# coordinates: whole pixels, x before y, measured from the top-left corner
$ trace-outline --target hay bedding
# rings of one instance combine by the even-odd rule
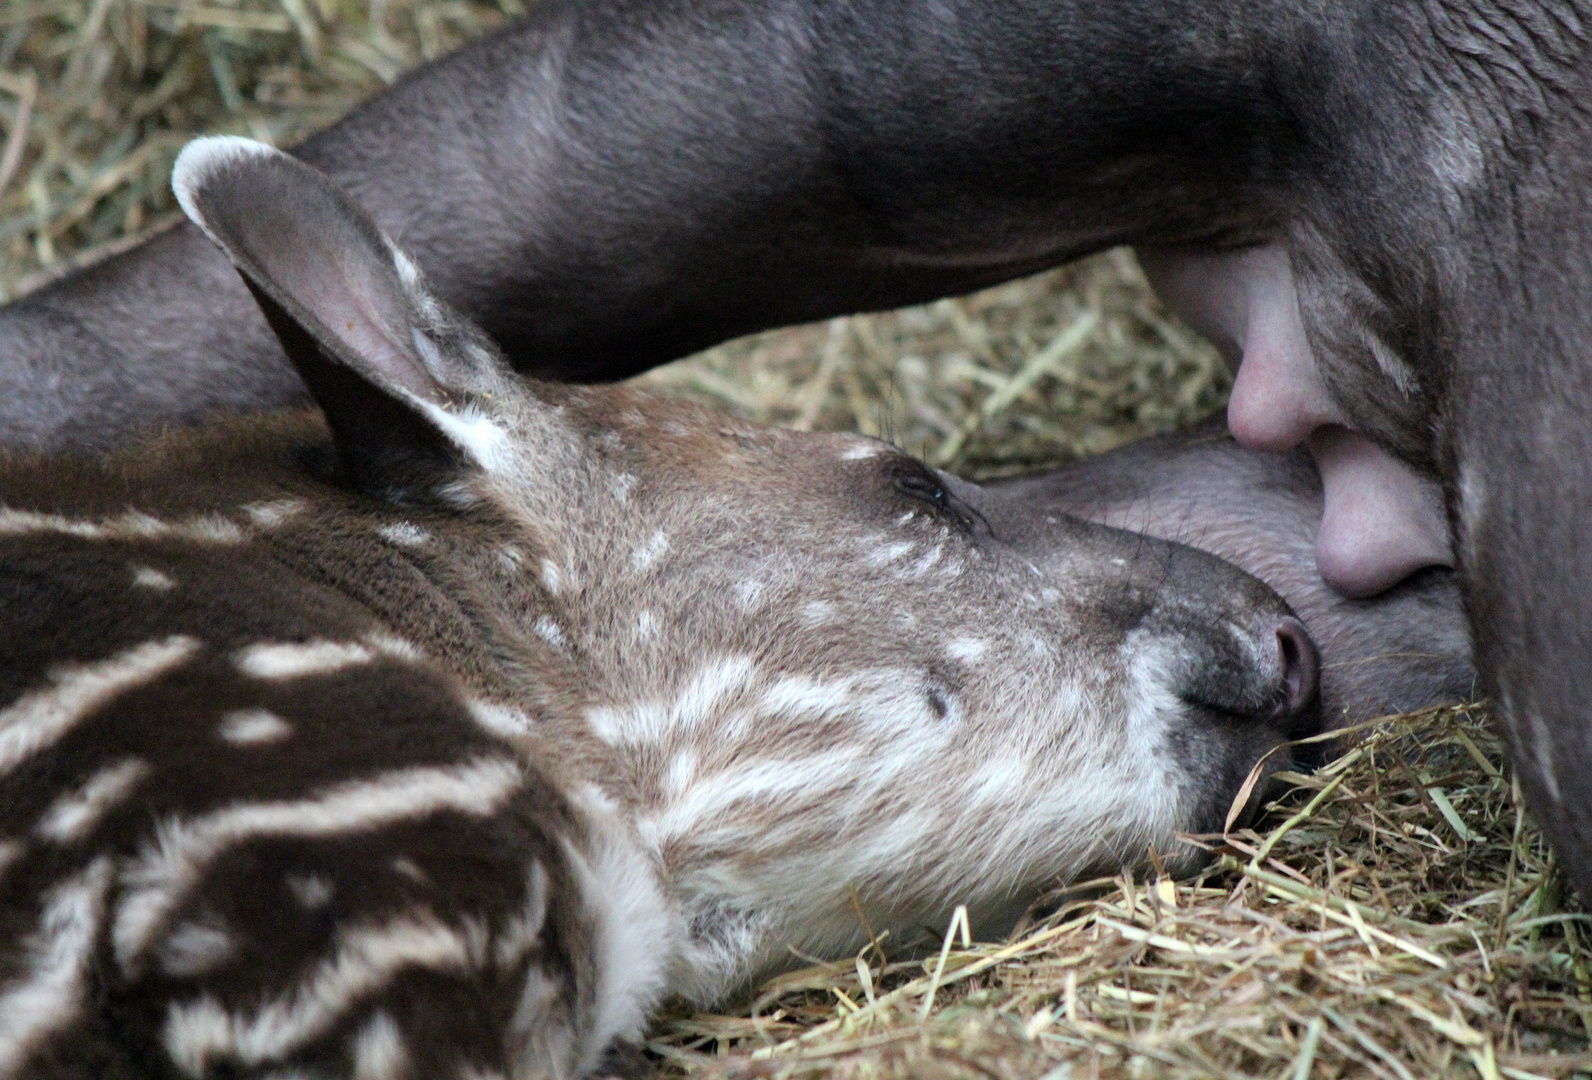
[[[732,1016],[672,1010],[656,1024],[649,1046],[667,1073],[757,1077],[1375,1077],[1591,1075],[1592,975],[1584,942],[1592,926],[1572,900],[1521,804],[1483,714],[1473,707],[1393,718],[1361,730],[1352,750],[1296,787],[1251,831],[1203,840],[1218,861],[1195,882],[1126,877],[1081,885],[1052,897],[1007,942],[967,943],[958,927],[925,929],[944,946],[913,959],[884,939],[842,963],[814,963],[775,981]],[[175,150],[194,133],[228,131],[285,144],[326,123],[409,67],[519,12],[519,0],[30,0],[0,0],[0,289],[9,299],[174,217],[166,179]],[[961,300],[755,336],[648,375],[647,380],[769,422],[880,433],[934,461],[977,476],[1032,469],[1190,423],[1221,406],[1226,379],[1209,346],[1161,316],[1127,253],[1118,252]]]

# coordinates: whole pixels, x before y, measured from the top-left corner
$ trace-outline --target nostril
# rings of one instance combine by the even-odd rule
[[[1315,705],[1319,685],[1320,665],[1319,652],[1304,625],[1296,617],[1284,616],[1277,624],[1275,630],[1281,663],[1284,693],[1282,708],[1285,717],[1290,720],[1307,718]]]

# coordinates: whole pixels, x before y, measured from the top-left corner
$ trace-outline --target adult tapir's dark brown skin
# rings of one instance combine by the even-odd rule
[[[1239,446],[1224,429],[1207,425],[1206,430],[1148,439],[1047,472],[990,485],[987,498],[1071,515],[1212,551],[1275,587],[1305,624],[1321,652],[1320,696],[1324,724],[1334,726],[1473,698],[1476,679],[1458,587],[1453,570],[1432,566],[1373,598],[1346,598],[1325,584],[1316,568],[1315,543],[1322,507],[1321,481],[1309,456],[1301,450],[1286,454],[1258,452]]]
[[[1585,659],[1592,647],[1592,553],[1584,516],[1592,505],[1592,136],[1592,5],[1585,0],[1351,0],[1347,2],[983,0],[554,0],[527,20],[408,80],[302,150],[355,190],[395,236],[423,254],[443,295],[480,317],[526,370],[596,379],[621,375],[750,328],[966,290],[1119,242],[1193,251],[1268,242],[1285,249],[1321,375],[1345,421],[1442,488],[1483,691],[1494,699],[1532,805],[1582,892],[1592,892],[1592,727]],[[0,321],[8,438],[47,446],[105,444],[160,418],[279,403],[299,393],[281,361],[263,377],[242,361],[275,350],[221,263],[184,230],[12,307]]]

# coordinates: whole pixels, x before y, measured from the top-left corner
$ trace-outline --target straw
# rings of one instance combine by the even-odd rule
[[[1360,730],[1344,755],[1307,777],[1249,831],[1189,840],[1211,851],[1205,876],[1177,883],[1147,872],[1061,889],[1007,941],[964,943],[965,922],[932,930],[939,949],[906,959],[869,928],[865,953],[793,972],[716,1013],[671,1006],[656,1024],[647,1045],[666,1075],[895,1078],[1274,1077],[1591,1077],[1592,968],[1584,944],[1592,930],[1545,849],[1482,708],[1468,706],[1388,719]],[[404,71],[523,10],[516,0],[18,0],[0,3],[0,295],[17,297],[51,276],[116,250],[174,218],[168,175],[175,149],[194,134],[226,131],[287,144],[328,123]],[[650,374],[644,380],[771,424],[881,433],[938,464],[978,477],[1039,468],[1194,423],[1222,407],[1230,381],[1213,348],[1161,312],[1129,252],[1116,251],[976,295],[744,338]]]

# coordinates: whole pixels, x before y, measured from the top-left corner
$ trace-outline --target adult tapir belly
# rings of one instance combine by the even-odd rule
[[[1305,624],[1321,652],[1320,694],[1324,724],[1337,725],[1473,698],[1477,683],[1455,572],[1433,566],[1370,598],[1349,598],[1326,585],[1316,567],[1315,549],[1324,501],[1319,473],[1305,452],[1271,453],[1241,448],[1218,424],[1196,432],[1149,439],[1046,472],[989,486],[992,499],[1006,499],[1190,545],[1216,554],[1263,580],[1280,593]]]

